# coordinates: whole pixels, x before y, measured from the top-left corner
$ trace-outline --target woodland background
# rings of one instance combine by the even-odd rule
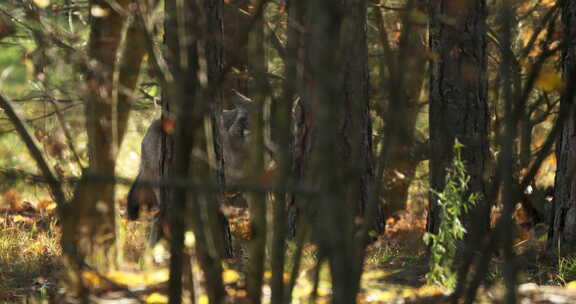
[[[0,202],[0,301],[34,303],[92,303],[126,301],[132,303],[316,303],[466,303],[485,302],[572,303],[576,298],[576,189],[574,180],[576,152],[574,100],[576,68],[576,2],[568,0],[339,0],[5,0],[0,3]],[[162,117],[161,175],[144,183],[161,188],[161,205],[144,211],[138,221],[126,220],[126,194],[136,175],[140,160],[140,143],[149,124]],[[219,128],[223,111],[235,109],[233,89],[252,99],[245,146],[225,152],[225,133]],[[227,181],[225,153],[242,155],[241,178]],[[162,228],[166,237],[155,248],[146,241],[158,211],[164,218]]]

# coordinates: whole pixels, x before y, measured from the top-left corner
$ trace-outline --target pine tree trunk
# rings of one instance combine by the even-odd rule
[[[574,85],[576,69],[576,47],[573,42],[576,38],[576,4],[572,1],[564,1],[562,16],[564,27],[564,38],[567,42],[563,55],[563,74],[567,89],[561,100],[561,112],[567,113],[556,148],[557,166],[554,189],[554,203],[551,217],[549,239],[549,246],[556,251],[559,247],[562,254],[576,252],[576,181],[575,177],[576,159],[576,117],[573,111]]]
[[[484,176],[488,158],[488,122],[486,56],[486,0],[440,0],[430,2],[430,41],[431,52],[439,55],[431,64],[429,123],[430,127],[430,187],[436,191],[441,192],[445,185],[446,169],[450,167],[454,156],[454,145],[456,139],[463,144],[462,159],[466,165],[467,174],[471,176],[469,190],[485,198],[485,181]],[[463,221],[466,227],[484,230],[488,228],[489,207],[486,199],[482,199],[468,214]],[[431,192],[429,206],[428,231],[437,233],[440,221],[437,196]],[[448,19],[455,21],[448,24],[444,21]]]

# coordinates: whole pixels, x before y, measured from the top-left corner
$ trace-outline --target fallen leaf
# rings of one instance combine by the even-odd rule
[[[154,292],[147,297],[146,296],[145,302],[148,303],[159,304],[168,303],[168,297],[159,293]]]
[[[572,282],[568,282],[565,287],[568,289],[576,289],[576,281],[570,281]]]
[[[12,217],[13,222],[18,223],[26,223],[30,224],[34,222],[33,221],[31,218],[19,215],[16,215]]]
[[[198,304],[209,304],[209,300],[207,296],[207,295],[204,294],[200,296],[198,300]]]
[[[237,282],[240,276],[239,275],[236,271],[228,269],[229,270],[225,270],[222,274],[222,279],[225,284],[231,284]]]
[[[40,8],[45,8],[49,6],[50,4],[50,0],[33,0],[34,3]]]

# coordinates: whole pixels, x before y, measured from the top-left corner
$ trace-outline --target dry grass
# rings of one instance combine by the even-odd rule
[[[21,214],[19,213],[3,212],[0,216],[0,302],[18,299],[49,286],[54,286],[54,279],[62,268],[60,260],[61,251],[59,244],[59,234],[54,217]]]

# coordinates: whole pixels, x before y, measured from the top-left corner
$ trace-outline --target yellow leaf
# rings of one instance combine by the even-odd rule
[[[329,282],[321,281],[320,280],[317,291],[318,295],[322,297],[327,296],[331,293],[331,285]]]
[[[572,281],[568,283],[567,283],[565,287],[568,289],[576,289],[576,281]]]
[[[13,222],[17,223],[19,222],[28,223],[32,223],[32,219],[28,218],[30,217],[25,217],[20,215],[16,215],[12,217]]]
[[[49,6],[50,4],[50,0],[33,0],[34,3],[40,8],[45,8]]]
[[[198,300],[198,304],[209,304],[209,300],[207,296],[207,295],[204,294],[200,296]]]
[[[169,270],[165,268],[148,272],[145,275],[145,281],[147,285],[154,285],[159,284],[165,282],[167,282],[169,278]]]
[[[233,270],[225,270],[222,274],[222,279],[225,284],[231,284],[237,282],[239,278],[239,273]]]
[[[383,302],[390,301],[396,298],[396,294],[394,292],[388,291],[382,291],[379,296],[379,301],[385,301]]]
[[[540,72],[534,84],[535,87],[543,91],[547,92],[560,91],[560,92],[564,90],[564,83],[562,77],[559,72],[551,69],[545,69]]]
[[[375,270],[371,271],[368,271],[364,272],[362,276],[362,280],[374,280],[382,278],[385,276],[389,275],[389,273],[387,273],[381,270]]]
[[[543,6],[546,7],[551,7],[555,5],[556,5],[556,0],[543,0],[539,3]]]
[[[438,295],[443,294],[443,290],[439,287],[437,286],[425,285],[418,289],[417,294],[420,296],[427,296]]]
[[[330,289],[325,288],[321,288],[319,287],[317,291],[318,296],[324,297],[329,295],[331,291]]]
[[[159,293],[153,293],[146,297],[145,301],[146,303],[161,304],[168,303],[168,297]]]
[[[114,270],[114,271],[109,272],[107,275],[108,278],[117,283],[129,286],[134,286],[145,285],[145,281],[144,276],[143,274],[139,274]]]
[[[92,271],[83,271],[81,275],[84,281],[90,286],[95,288],[99,288],[102,284],[102,282],[101,278]]]
[[[294,289],[293,296],[296,298],[307,296],[312,292],[312,288],[311,284],[307,281],[303,284]]]
[[[117,283],[129,286],[135,286],[154,285],[162,283],[168,280],[169,273],[167,269],[162,269],[141,273],[136,273],[120,271],[112,271],[107,274],[107,277]]]
[[[407,298],[414,296],[415,294],[414,290],[410,289],[406,289],[402,290],[402,297]]]

